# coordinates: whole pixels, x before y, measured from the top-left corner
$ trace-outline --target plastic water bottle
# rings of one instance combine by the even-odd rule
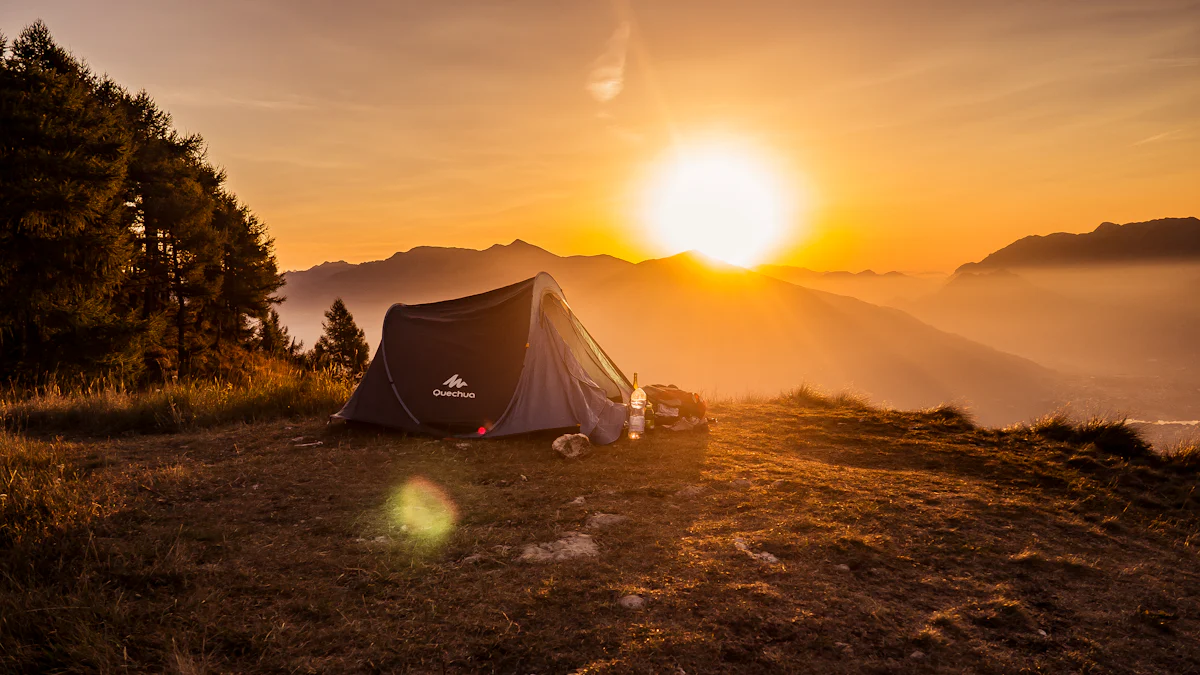
[[[645,431],[647,400],[646,392],[638,385],[637,373],[634,373],[634,378],[633,382],[634,390],[630,398],[630,409],[628,425],[629,440],[637,440],[641,438]]]

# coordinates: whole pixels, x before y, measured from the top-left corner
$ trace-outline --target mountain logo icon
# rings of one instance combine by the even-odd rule
[[[442,384],[447,387],[460,388],[468,386],[468,383],[461,379],[459,374],[455,373]]]

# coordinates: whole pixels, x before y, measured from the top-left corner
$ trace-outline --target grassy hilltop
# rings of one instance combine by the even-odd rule
[[[244,424],[184,425],[180,433],[56,438],[39,431],[65,419],[22,413],[31,434],[0,436],[0,671],[292,672],[955,672],[1192,672],[1200,670],[1200,512],[1195,455],[1161,458],[1148,453],[1123,425],[1073,425],[1061,419],[1004,431],[977,429],[953,408],[911,413],[872,409],[851,398],[827,399],[802,390],[789,398],[721,404],[711,434],[657,434],[643,442],[607,445],[581,461],[561,461],[549,448],[551,437],[468,442],[329,428],[320,415]],[[521,560],[527,546],[561,540],[573,532],[588,534],[597,555],[539,562]],[[645,600],[638,610],[619,604],[629,594]]]

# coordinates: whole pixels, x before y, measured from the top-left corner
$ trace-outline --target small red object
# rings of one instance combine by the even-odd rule
[[[478,434],[480,435],[484,435],[487,431],[486,427],[482,426],[478,428]]]

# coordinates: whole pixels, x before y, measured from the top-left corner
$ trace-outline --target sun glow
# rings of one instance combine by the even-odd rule
[[[778,171],[760,154],[736,145],[714,143],[680,148],[654,169],[645,191],[639,220],[670,254],[693,249],[710,257],[741,266],[757,264],[783,238],[793,224],[799,190],[785,187]]]

